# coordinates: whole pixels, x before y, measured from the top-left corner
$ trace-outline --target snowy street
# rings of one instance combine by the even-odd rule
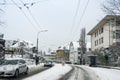
[[[71,65],[73,66],[73,70],[69,73],[67,74],[62,78],[59,80],[97,80],[97,76],[96,75],[91,69],[81,66]]]
[[[120,70],[112,69],[103,68],[95,67],[91,67],[80,65],[75,65],[77,66],[73,65],[73,70],[71,71],[62,78],[59,80],[120,80],[120,75],[119,77],[120,71]]]
[[[120,80],[120,0],[0,0],[0,80]]]
[[[0,78],[0,80],[120,80],[120,75],[119,77],[120,71],[120,70],[115,69],[111,69],[96,67],[91,67],[83,65],[74,65],[64,64],[66,65],[58,64],[54,64],[54,66],[49,68],[41,66],[43,65],[41,64],[42,65],[34,66],[36,65],[30,66],[30,70],[28,75],[24,76],[26,75],[20,75],[19,78]]]
[[[120,73],[120,70],[115,69],[111,69],[101,68],[91,68],[96,74],[98,76],[98,80],[120,80],[120,75],[119,77]]]
[[[58,79],[62,77],[73,68],[70,67],[72,66],[70,66],[66,64],[63,66],[60,64],[56,64],[51,68],[49,69],[39,73],[30,77],[23,79],[24,80],[60,80]]]

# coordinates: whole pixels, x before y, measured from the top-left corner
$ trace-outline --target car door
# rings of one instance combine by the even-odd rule
[[[22,67],[22,63],[20,59],[19,62],[19,73],[22,73],[23,72]]]
[[[26,71],[26,65],[24,60],[20,60],[19,63],[19,72],[22,73]]]
[[[23,60],[21,60],[22,65],[22,69],[24,73],[25,72],[27,68],[26,62]]]

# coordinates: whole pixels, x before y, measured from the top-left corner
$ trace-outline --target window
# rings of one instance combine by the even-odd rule
[[[98,40],[95,41],[95,46],[99,45],[98,44]]]
[[[116,39],[120,39],[120,33],[117,32],[116,35]]]
[[[116,26],[120,26],[120,21],[116,21]]]
[[[103,26],[101,29],[101,33],[103,33]]]
[[[23,64],[27,63],[23,60],[18,61]]]
[[[95,32],[95,36],[96,38],[96,34]]]
[[[98,36],[99,32],[99,30],[95,32],[95,37]]]
[[[95,42],[95,47],[96,45],[96,40]]]
[[[99,34],[101,34],[101,29],[99,29]]]
[[[101,43],[105,43],[104,42],[103,38],[104,40],[103,36],[101,39]]]
[[[113,33],[113,38],[114,40],[116,35],[114,31]]]
[[[78,56],[79,61],[80,60],[80,56]]]
[[[77,48],[78,51],[82,50],[80,49],[82,48]]]
[[[99,39],[99,44],[101,44],[101,39]]]
[[[80,52],[77,53],[80,54]]]
[[[96,45],[98,45],[98,41],[97,39]]]
[[[98,36],[98,30],[96,33],[96,36]]]

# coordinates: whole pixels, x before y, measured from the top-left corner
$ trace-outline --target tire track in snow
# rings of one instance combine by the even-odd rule
[[[60,79],[58,80],[98,80],[96,75],[95,74],[92,70],[87,68],[88,67],[81,66],[77,66],[73,65],[72,68],[73,66],[73,70],[69,72],[69,73],[65,75]]]

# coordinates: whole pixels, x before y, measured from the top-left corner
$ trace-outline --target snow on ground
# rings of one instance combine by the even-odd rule
[[[5,59],[11,58],[11,55],[9,54],[5,54]],[[21,58],[21,55],[13,55],[12,59],[13,58]]]
[[[66,64],[63,66],[60,64],[55,64],[53,67],[40,73],[39,73],[28,78],[22,79],[25,80],[56,80],[60,78],[72,69],[72,67]]]
[[[91,68],[97,75],[99,80],[120,80],[120,70],[111,69],[101,68]]]
[[[97,76],[97,79],[96,80],[120,80],[120,70],[117,70],[117,69],[100,68],[100,67],[89,67],[89,66],[84,66],[84,65],[81,66],[81,65],[79,66],[84,69],[87,70],[88,73],[90,74],[95,74],[94,76],[91,77],[94,77],[95,78],[95,76]],[[113,68],[113,67],[112,67]],[[90,76],[91,76],[91,75]]]
[[[80,67],[78,68],[79,72],[80,76],[79,74],[79,79],[84,80],[88,80],[89,77],[89,80],[98,80],[97,77],[96,73],[87,66],[81,65],[75,65],[76,67]],[[73,79],[72,78],[72,80],[73,80]]]
[[[43,67],[45,65],[42,63],[40,63],[36,66],[35,61],[34,59],[24,59],[26,62],[28,67],[30,68],[34,67]]]

